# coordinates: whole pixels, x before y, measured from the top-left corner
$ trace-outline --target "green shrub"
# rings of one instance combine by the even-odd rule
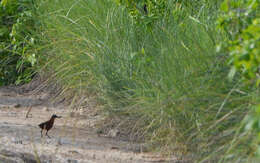
[[[168,1],[166,0],[130,0],[132,1],[124,0],[115,0],[116,3],[120,5],[125,6],[128,10],[130,16],[134,19],[136,23],[141,24],[151,25],[153,23],[157,20],[169,16],[169,12],[170,12],[167,6]]]
[[[197,0],[193,1],[187,0],[114,0],[119,6],[123,6],[123,8],[126,8],[129,15],[134,21],[135,24],[145,26],[149,28],[158,21],[162,20],[165,22],[169,21],[169,18],[174,18],[176,22],[178,19],[182,19],[186,16],[202,15],[207,16],[208,19],[212,18],[218,9],[219,4],[223,1],[222,0],[218,1],[216,1],[213,3],[209,0]],[[210,12],[211,16],[201,13],[203,12],[207,11],[206,12]],[[207,8],[207,10],[202,9]]]
[[[34,39],[30,36],[34,30],[34,23],[32,17],[32,0],[18,0],[20,1],[12,0],[2,0],[0,6],[0,50],[0,85],[5,85],[13,83],[18,84],[30,81],[34,71],[32,68],[36,61],[35,54],[29,50],[34,44]]]
[[[223,52],[229,54],[229,63],[232,67],[229,73],[229,78],[232,79],[236,78],[240,78],[244,81],[244,85],[252,90],[257,90],[259,89],[260,77],[260,8],[260,4],[259,0],[225,0],[222,4],[221,8],[222,14],[218,21],[218,27],[228,35],[227,39],[223,41],[220,45]],[[244,136],[237,137],[227,153],[230,155],[236,156],[238,161],[241,157],[241,152],[238,147],[243,146],[248,149],[246,153],[248,153],[247,158],[252,161],[260,158],[259,133],[260,135],[259,129],[260,119],[259,113],[260,107],[256,104],[259,103],[259,95],[258,91],[257,93],[249,106],[251,108],[251,114],[247,115],[242,123],[242,129],[239,133]]]
[[[260,21],[259,17],[260,17],[259,7],[260,3],[259,1],[246,0],[232,1],[227,0],[223,2],[222,7],[223,14],[219,19],[219,27],[225,31],[229,35],[229,39],[224,43],[230,55],[230,62],[233,66],[230,73],[230,77],[234,76],[236,71],[240,71],[246,79],[253,79],[256,83],[260,82],[259,70],[260,60]]]

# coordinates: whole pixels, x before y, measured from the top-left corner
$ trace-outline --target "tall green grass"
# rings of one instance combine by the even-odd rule
[[[243,162],[248,158],[246,152],[248,152],[246,140],[252,135],[242,136],[241,121],[247,113],[251,104],[259,101],[256,89],[250,89],[242,85],[239,80],[228,81],[226,77],[229,69],[225,65],[226,57],[215,53],[216,42],[223,40],[225,36],[215,30],[215,21],[218,5],[213,2],[202,3],[193,8],[188,1],[179,2],[169,1],[169,7],[173,12],[169,18],[163,18],[150,27],[143,25],[136,25],[123,7],[119,7],[111,1],[85,0],[56,0],[54,1],[38,1],[38,15],[37,19],[41,21],[39,47],[37,47],[40,68],[53,79],[63,86],[63,94],[72,93],[77,97],[92,93],[96,94],[103,103],[105,113],[110,117],[120,118],[119,126],[123,127],[134,138],[141,138],[157,149],[171,153],[193,154],[191,158],[198,161],[219,160],[226,158],[230,161],[239,160]],[[231,145],[236,146],[236,152],[232,151]]]

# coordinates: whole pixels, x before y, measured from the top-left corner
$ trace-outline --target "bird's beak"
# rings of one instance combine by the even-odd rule
[[[62,118],[62,116],[57,116],[57,118]]]

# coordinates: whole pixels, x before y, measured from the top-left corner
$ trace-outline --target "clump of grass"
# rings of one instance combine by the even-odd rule
[[[194,159],[204,161],[219,159],[219,155],[225,154],[229,149],[230,144],[237,142],[241,127],[240,122],[247,113],[250,105],[258,100],[256,90],[247,88],[237,80],[231,82],[226,79],[228,69],[225,65],[225,58],[215,53],[215,43],[226,37],[215,30],[214,23],[218,8],[213,6],[213,2],[199,8],[198,13],[188,5],[180,6],[173,2],[168,3],[174,12],[169,18],[160,20],[151,27],[137,26],[129,16],[125,9],[117,6],[111,1],[83,1],[79,0],[73,1],[63,0],[61,1],[38,1],[38,18],[42,24],[40,40],[42,45],[39,49],[40,66],[44,71],[53,74],[49,77],[54,79],[63,86],[64,93],[72,92],[78,96],[91,92],[98,95],[99,99],[103,101],[104,110],[110,117],[117,116],[122,120],[121,126],[127,126],[129,131],[160,149],[172,153],[195,153]],[[236,159],[236,155],[231,155],[229,160]],[[243,160],[246,156],[242,155],[238,159]],[[123,119],[127,119],[125,125]]]

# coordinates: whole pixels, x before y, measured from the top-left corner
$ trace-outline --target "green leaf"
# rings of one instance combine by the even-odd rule
[[[29,63],[30,62],[32,66],[34,66],[37,60],[36,59],[35,54],[30,54],[32,55],[29,55],[27,59],[28,59]]]
[[[229,80],[233,80],[234,77],[236,73],[236,68],[233,66],[230,71],[228,75]]]
[[[229,2],[230,1],[226,0],[221,4],[221,10],[225,12],[228,12],[229,8]]]
[[[256,83],[256,86],[259,87],[260,83],[260,79],[258,79]]]
[[[1,5],[5,7],[7,4],[8,0],[2,0],[1,3]]]

